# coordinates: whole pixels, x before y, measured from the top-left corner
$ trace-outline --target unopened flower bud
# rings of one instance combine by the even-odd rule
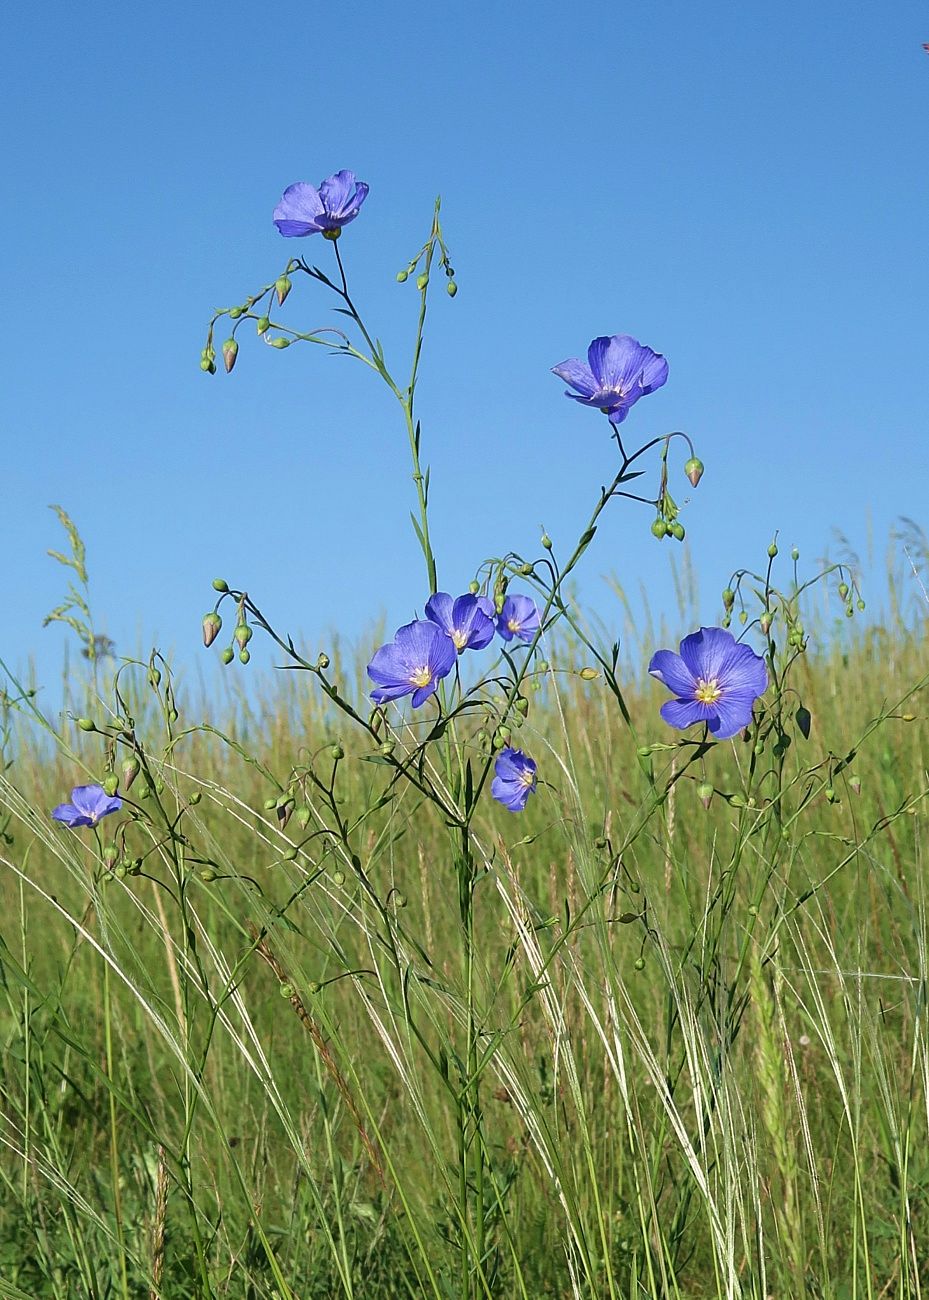
[[[674,521],[670,526],[669,530],[671,535],[678,541],[683,541],[685,534],[685,527],[678,521]]]
[[[798,561],[800,557],[800,553],[798,548],[795,545],[791,550],[791,558],[794,562]]]
[[[115,866],[113,873],[116,879],[123,880],[128,876],[128,869],[124,863],[121,862]]]
[[[162,677],[161,671],[156,667],[151,667],[149,671],[149,682],[152,687],[157,690],[160,685]]]
[[[327,669],[330,665],[330,661],[329,657],[326,653],[322,652],[318,656],[316,666],[318,670],[323,671]]]
[[[391,757],[395,750],[395,742],[391,741],[384,741],[379,747],[379,753],[384,757]]]
[[[866,607],[865,601],[863,599],[859,598],[857,602],[857,606],[858,610],[863,612]]]
[[[455,297],[458,291],[458,286],[454,280],[449,280],[446,287],[448,295],[451,297]]]
[[[340,870],[336,869],[332,874],[332,882],[336,887],[340,887],[344,884],[345,878],[344,873]]]
[[[552,540],[547,533],[543,533],[541,540],[541,544],[544,549],[551,551],[553,546]]]
[[[119,860],[119,849],[115,843],[111,842],[105,846],[103,853],[103,862],[107,869],[111,870],[115,867]]]
[[[310,820],[311,815],[310,810],[307,806],[303,805],[296,810],[295,816],[297,823],[300,828],[305,830]]]
[[[285,829],[295,809],[295,803],[291,798],[277,805],[276,813],[278,824],[281,829]]]
[[[856,776],[849,777],[848,785],[856,796],[860,795],[861,789],[861,783],[860,778]]]
[[[222,349],[224,364],[227,373],[231,372],[234,367],[236,361],[238,350],[238,344],[234,338],[229,338],[222,344]]]
[[[118,777],[113,773],[109,773],[102,782],[102,787],[107,795],[111,797],[115,796],[118,786]]]
[[[241,306],[235,306],[229,310],[230,319],[235,320],[240,318],[244,313],[245,309]]]
[[[477,595],[479,588],[479,583],[475,580],[469,583],[469,592],[473,595]]]
[[[200,871],[200,878],[205,883],[211,883],[217,879],[217,872],[211,868],[205,868]]]
[[[429,276],[427,272],[422,272],[417,277],[416,283],[417,287],[421,292],[425,290],[429,282]]]
[[[637,972],[641,972],[645,967],[645,959],[640,956],[634,961],[634,968]]]
[[[514,706],[517,712],[524,717],[528,715],[529,703],[527,699],[523,696],[518,696]]]
[[[506,747],[510,742],[512,733],[509,727],[504,725],[498,728],[494,736],[493,742],[494,748],[501,749]]]
[[[256,326],[257,332],[260,336],[264,334],[270,326],[270,320],[268,316],[263,316],[258,319]]]
[[[408,270],[405,269],[400,271],[396,275],[396,280],[400,283],[404,283],[408,278],[409,274]]]
[[[97,731],[95,723],[91,719],[84,717],[76,719],[77,726],[83,731],[89,733]]]
[[[530,576],[533,571],[533,566],[527,562],[518,566],[517,572],[522,576]]]
[[[838,594],[843,601],[846,600],[849,594],[849,587],[845,582],[841,582],[838,587]]]
[[[124,790],[128,790],[140,772],[140,764],[137,758],[134,756],[124,761],[121,768],[122,776],[122,781]]]
[[[250,652],[244,648],[239,651],[238,659],[243,665],[248,663],[250,660]]]
[[[407,900],[405,895],[399,891],[394,891],[393,898],[394,904],[397,909],[404,909],[407,905]]]
[[[278,304],[282,305],[289,294],[292,287],[291,281],[287,275],[283,275],[275,281],[275,288]]]
[[[778,554],[778,548],[775,542],[772,542],[767,549],[767,554],[769,558],[774,559]]]
[[[230,646],[223,649],[220,656],[222,664],[227,665],[231,663],[234,657],[234,650],[232,646]]]
[[[586,681],[591,681],[596,680],[599,676],[599,671],[595,668],[591,666],[586,666],[581,669],[579,674],[582,679]]]
[[[664,538],[668,533],[669,529],[665,520],[659,517],[654,520],[651,525],[651,532],[659,540]]]
[[[828,802],[833,803],[837,802],[837,795],[835,789],[830,786],[825,789],[824,793]]]
[[[234,638],[240,649],[244,650],[253,635],[252,630],[247,623],[241,622],[236,626],[234,633]]]
[[[853,605],[849,604],[846,608],[845,614],[847,618],[854,618],[854,609]]]
[[[204,615],[202,622],[202,633],[204,646],[209,648],[221,630],[222,624],[222,620],[217,612],[213,611]]]
[[[219,592],[224,593],[229,591],[228,583],[223,578],[215,578],[212,582],[213,589]]]
[[[188,806],[196,806],[202,801],[202,792],[198,790],[194,790],[188,797]]]
[[[731,588],[726,588],[722,593],[722,599],[724,607],[727,611],[732,609],[735,599],[735,595]]]
[[[769,632],[773,619],[773,615],[771,611],[765,611],[761,616],[759,620],[759,625],[762,632],[765,636]]]
[[[697,785],[697,794],[705,810],[708,810],[714,793],[714,788],[712,784],[707,782],[703,782]]]
[[[297,850],[295,847],[291,846],[282,853],[281,857],[283,861],[292,861],[296,860],[297,854]]]
[[[290,340],[281,336],[268,340],[270,346],[279,349],[283,349],[290,346]]]
[[[685,475],[689,480],[694,488],[697,487],[703,475],[705,467],[700,459],[694,456],[685,463],[684,470]]]
[[[338,742],[331,745],[329,749],[330,756],[336,763],[345,757],[345,753],[343,746]]]
[[[200,363],[200,367],[203,372],[210,372],[212,368],[212,363],[207,357],[202,358]]]

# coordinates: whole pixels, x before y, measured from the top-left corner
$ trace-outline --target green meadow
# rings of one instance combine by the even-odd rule
[[[393,723],[390,754],[346,726],[314,673],[271,673],[272,647],[256,633],[248,669],[188,647],[175,662],[72,659],[63,715],[8,680],[2,702],[0,985],[0,1298],[439,1298],[828,1297],[832,1300],[908,1300],[929,1290],[929,941],[926,834],[929,751],[925,691],[929,610],[915,574],[902,570],[881,621],[846,611],[827,584],[812,592],[777,734],[689,748],[657,716],[666,692],[644,674],[650,652],[688,632],[689,575],[680,575],[681,625],[670,632],[629,623],[616,588],[616,624],[627,618],[616,669],[628,722],[603,670],[571,633],[555,630],[525,685],[511,740],[536,756],[540,787],[523,814],[512,815],[485,795],[471,824],[476,876],[466,944],[451,828],[412,781],[393,781],[394,755],[408,755],[442,789],[441,745],[419,752],[423,718]],[[73,785],[120,775],[124,810],[93,828],[70,830],[48,819]],[[362,711],[372,639],[356,656],[331,649],[327,680]],[[487,743],[467,716],[457,721],[459,753],[479,758]],[[136,754],[141,770],[127,789],[121,763]]]

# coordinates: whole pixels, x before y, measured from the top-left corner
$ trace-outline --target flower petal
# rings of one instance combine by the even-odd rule
[[[664,684],[675,696],[689,699],[693,698],[697,683],[693,675],[679,654],[669,650],[660,650],[653,655],[648,668],[648,673]]]
[[[291,236],[314,233],[320,229],[317,219],[324,213],[324,207],[319,194],[315,187],[305,182],[298,182],[288,187],[274,210],[273,220],[282,235]]]
[[[666,702],[661,706],[660,713],[664,721],[675,728],[684,729],[701,722],[710,723],[716,716],[716,706],[712,706],[696,700],[682,700],[674,699]]]
[[[349,170],[341,170],[322,181],[319,187],[319,197],[328,215],[337,215],[351,205],[351,200],[354,193],[356,180],[354,171]]]
[[[709,724],[710,733],[718,740],[730,739],[751,723],[753,707],[756,695],[746,691],[727,692],[711,706],[717,715]]]
[[[449,634],[452,627],[452,614],[454,602],[450,594],[443,592],[437,592],[430,597],[425,606],[425,613],[428,620],[436,624]]]
[[[589,366],[579,359],[575,358],[567,360],[552,368],[553,373],[562,379],[579,394],[588,400],[593,397],[599,386],[596,379]],[[574,394],[565,394],[570,397]]]

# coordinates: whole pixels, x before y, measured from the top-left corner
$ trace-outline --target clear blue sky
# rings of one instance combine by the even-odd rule
[[[669,384],[637,406],[623,427],[630,440],[681,427],[692,434],[708,470],[684,517],[709,619],[731,566],[758,562],[775,527],[813,559],[838,525],[861,550],[903,514],[927,524],[929,283],[928,10],[915,3],[734,3],[424,3],[153,5],[16,5],[4,17],[2,421],[4,451],[0,526],[5,600],[0,655],[18,665],[36,651],[42,677],[57,670],[64,634],[40,626],[65,578],[44,552],[60,541],[47,503],[63,503],[86,536],[97,617],[125,653],[154,638],[182,661],[202,661],[197,631],[215,573],[247,587],[283,628],[304,632],[315,651],[335,626],[354,639],[381,614],[391,627],[407,619],[427,594],[407,511],[413,500],[400,411],[370,373],[308,347],[274,353],[244,331],[236,373],[208,378],[197,368],[208,314],[276,275],[291,251],[330,256],[322,240],[283,241],[270,219],[284,186],[350,167],[372,186],[366,207],[341,242],[357,299],[396,358],[412,332],[417,294],[393,278],[424,238],[437,191],[461,289],[455,302],[439,297],[429,325],[421,406],[442,585],[460,591],[485,554],[536,549],[540,521],[566,552],[613,465],[604,420],[566,400],[549,368],[603,333],[630,332],[670,358]],[[668,545],[651,541],[647,514],[617,506],[594,545],[581,592],[610,626],[619,615],[601,575],[646,585],[656,609],[673,608]],[[323,325],[329,306],[307,285],[286,304],[289,322]]]

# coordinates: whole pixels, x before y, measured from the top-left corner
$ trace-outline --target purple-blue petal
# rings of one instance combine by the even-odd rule
[[[752,722],[753,703],[757,696],[748,692],[734,691],[725,693],[711,706],[717,716],[709,722],[710,733],[717,739],[723,740],[732,738]]]
[[[674,699],[666,701],[661,707],[660,716],[670,725],[679,729],[685,729],[697,723],[710,723],[716,716],[716,707],[697,700],[683,700]]]
[[[586,399],[592,398],[599,386],[596,379],[589,366],[578,358],[571,358],[552,368],[554,374],[562,379],[579,394]],[[576,396],[569,393],[565,396]]]
[[[724,629],[702,627],[699,631],[684,638],[680,647],[681,658],[696,678],[716,681],[724,689],[754,689],[756,694],[762,694],[767,687],[767,671],[763,660],[746,644],[737,642],[731,633]]]
[[[92,825],[92,819],[84,814],[71,803],[63,803],[51,811],[51,817],[71,827],[86,826]]]
[[[692,699],[697,683],[693,675],[679,654],[669,650],[660,650],[653,655],[648,667],[648,672],[668,688],[675,696]]]
[[[435,623],[448,633],[452,626],[452,613],[454,601],[450,593],[436,592],[430,597],[425,606],[425,612],[427,619]]]

